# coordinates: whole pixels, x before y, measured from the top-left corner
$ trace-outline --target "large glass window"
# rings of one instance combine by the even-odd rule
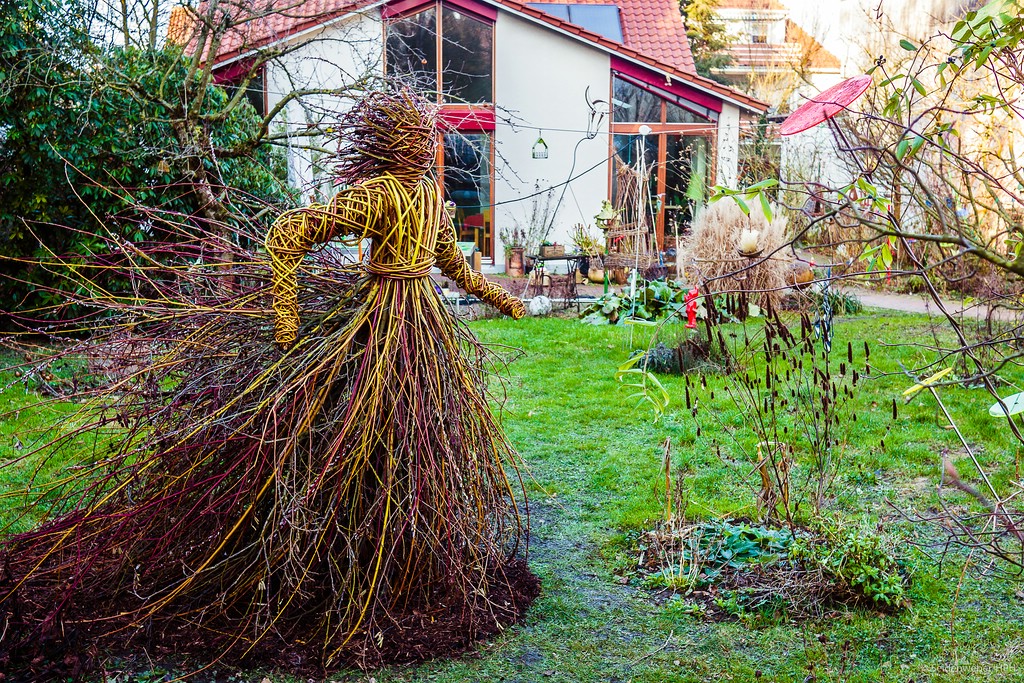
[[[489,133],[449,133],[444,136],[444,163],[443,174],[446,199],[455,203],[455,226],[459,233],[459,241],[475,242],[484,256],[489,258],[493,255],[492,230],[491,183],[491,138]]]
[[[455,10],[445,7],[443,11],[442,70],[442,88],[446,101],[453,102],[481,103],[493,101],[492,71],[493,29],[491,24],[474,18]]]
[[[663,244],[665,236],[685,232],[692,220],[695,208],[706,202],[712,163],[712,136],[717,113],[670,90],[626,74],[612,72],[613,103],[611,127],[613,151],[616,161],[611,180],[613,203],[631,217],[643,212],[652,217],[659,247]],[[635,184],[627,186],[616,171],[628,165],[636,169],[641,152],[649,173],[648,183],[643,194],[651,199],[638,203],[633,196],[638,194]]]
[[[417,13],[391,21],[387,28],[386,51],[387,74],[391,77],[407,80],[416,88],[429,92],[437,92],[440,87],[444,102],[475,104],[493,102],[493,25],[459,10],[441,5],[431,5]]]
[[[437,91],[437,32],[436,7],[431,7],[418,13],[396,20],[388,26],[386,46],[387,56],[386,61],[388,77],[401,77],[418,90]]]
[[[613,122],[618,123],[703,123],[712,120],[707,116],[702,116],[666,98],[671,96],[667,94],[663,97],[652,91],[634,84],[617,76],[613,76]],[[698,110],[704,109],[698,105],[692,105]]]
[[[613,103],[614,121],[619,122],[652,123],[660,123],[662,119],[661,107],[662,99],[650,92],[615,76],[613,80]]]

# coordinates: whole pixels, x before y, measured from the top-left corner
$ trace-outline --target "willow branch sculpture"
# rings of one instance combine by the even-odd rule
[[[265,235],[266,254],[238,254],[229,259],[242,292],[225,297],[190,266],[167,270],[139,253],[125,256],[149,296],[106,301],[125,321],[119,332],[143,340],[148,353],[108,387],[90,391],[72,426],[41,448],[44,454],[73,455],[73,466],[43,487],[26,486],[26,515],[46,512],[27,529],[0,538],[0,669],[38,674],[50,662],[69,668],[95,666],[98,653],[138,651],[185,657],[191,664],[220,660],[324,672],[349,664],[367,668],[458,651],[517,620],[538,592],[538,584],[516,552],[524,533],[514,494],[515,455],[493,414],[487,384],[494,359],[451,314],[427,275],[435,264],[463,287],[516,319],[525,314],[523,304],[467,267],[436,181],[427,176],[437,145],[436,109],[404,91],[371,94],[342,121],[349,149],[339,160],[339,177],[348,186],[328,202],[284,213]],[[306,255],[334,238],[372,241],[366,268],[309,268]],[[114,339],[107,319],[92,344]],[[264,311],[274,311],[273,336]]]

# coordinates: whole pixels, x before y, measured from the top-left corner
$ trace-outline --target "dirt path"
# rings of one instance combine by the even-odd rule
[[[916,295],[881,292],[853,286],[843,285],[840,289],[844,292],[856,295],[866,307],[879,308],[941,317],[942,313],[933,301],[925,295]],[[1017,317],[1015,312],[1004,308],[993,309],[986,305],[974,302],[950,299],[943,299],[943,306],[954,315],[985,320],[990,314],[994,320],[1011,320]]]

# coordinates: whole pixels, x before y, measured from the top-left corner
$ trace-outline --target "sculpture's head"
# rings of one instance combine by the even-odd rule
[[[388,173],[408,183],[418,182],[432,167],[436,161],[438,128],[438,107],[407,88],[401,88],[394,90],[372,92],[359,101],[341,120],[343,144],[337,163],[337,171],[342,181],[351,184]]]

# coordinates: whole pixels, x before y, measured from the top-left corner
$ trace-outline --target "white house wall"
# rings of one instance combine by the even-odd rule
[[[801,133],[781,138],[781,175],[786,181],[795,183],[810,182],[820,183],[834,187],[847,184],[852,177],[842,161],[843,156],[839,152],[834,141],[831,128],[826,125],[819,125]],[[791,109],[801,105],[809,98],[839,83],[842,79],[839,73],[820,73],[811,75],[810,82],[802,87],[794,94]]]
[[[716,140],[717,144],[716,174],[715,179],[716,184],[736,189],[738,180],[739,142],[739,131],[740,113],[738,108],[725,103],[719,115]]]
[[[599,211],[601,200],[609,198],[609,143],[607,118],[602,124],[597,136],[590,140],[584,140],[590,114],[586,96],[607,101],[610,87],[610,56],[606,53],[507,13],[500,12],[495,27],[495,87],[497,107],[495,197],[498,203],[532,194],[536,185],[545,188],[565,182],[572,176],[583,175],[570,183],[560,204],[549,240],[563,244],[570,243],[570,231],[576,223],[593,224],[593,216]],[[526,222],[531,210],[531,198],[495,206],[494,221],[496,239],[501,229]],[[548,159],[533,159],[531,149],[540,135],[548,145]],[[499,240],[495,260],[501,264],[503,251]],[[560,187],[554,190],[553,202],[557,202],[564,189]]]
[[[266,82],[268,109],[272,109],[287,93],[305,89],[340,89],[383,73],[383,27],[379,10],[369,10],[327,24],[313,32],[290,37],[289,41],[296,48],[267,65]],[[304,96],[305,107],[295,100],[289,103],[278,117],[276,126],[286,128],[295,135],[291,141],[288,155],[290,184],[302,189],[307,200],[319,190],[322,194],[330,190],[330,178],[315,178],[313,168],[314,153],[300,147],[309,143],[326,144],[323,140],[313,140],[300,136],[309,123],[324,121],[330,123],[351,106],[351,100],[335,95]]]

